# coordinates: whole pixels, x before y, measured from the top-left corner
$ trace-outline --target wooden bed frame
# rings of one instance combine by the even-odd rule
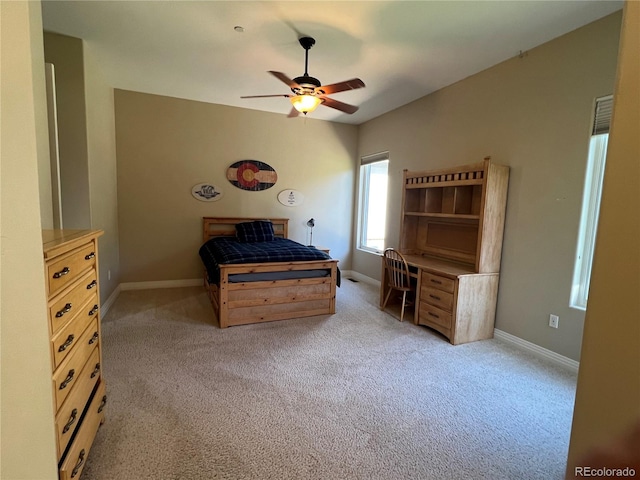
[[[221,329],[232,326],[335,313],[336,288],[338,275],[337,266],[338,260],[327,260],[238,264],[220,264],[220,280],[219,285],[209,283],[205,270],[205,286]],[[234,274],[290,271],[297,270],[330,270],[330,276],[310,278],[235,283],[229,282],[229,276]],[[243,222],[266,219],[254,218],[203,217],[204,231],[203,241],[222,236],[236,236],[235,225]],[[288,238],[288,219],[268,219],[273,223],[275,236]]]

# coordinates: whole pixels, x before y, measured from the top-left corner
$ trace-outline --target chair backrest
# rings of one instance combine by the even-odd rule
[[[410,288],[410,277],[408,265],[402,254],[393,248],[388,248],[383,252],[389,284],[391,286],[395,288]]]

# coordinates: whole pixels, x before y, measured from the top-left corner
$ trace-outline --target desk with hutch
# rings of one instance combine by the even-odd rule
[[[427,326],[443,334],[454,345],[493,337],[509,173],[508,167],[492,163],[488,157],[483,162],[444,170],[415,172],[404,171],[400,236],[400,251],[415,272],[416,283],[414,323]],[[380,298],[382,303],[387,291],[385,270],[383,261]]]

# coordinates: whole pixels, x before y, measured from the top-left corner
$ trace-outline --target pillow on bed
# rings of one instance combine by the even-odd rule
[[[253,221],[251,222],[247,222],[236,224],[236,235],[240,243],[249,243],[273,241],[275,237],[273,225],[270,221]]]

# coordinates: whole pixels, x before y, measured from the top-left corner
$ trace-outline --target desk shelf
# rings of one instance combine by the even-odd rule
[[[448,219],[456,221],[462,221],[467,220],[471,222],[479,222],[480,216],[476,214],[454,214],[442,213],[420,212],[405,212],[404,215],[408,217],[425,217],[443,219]]]

